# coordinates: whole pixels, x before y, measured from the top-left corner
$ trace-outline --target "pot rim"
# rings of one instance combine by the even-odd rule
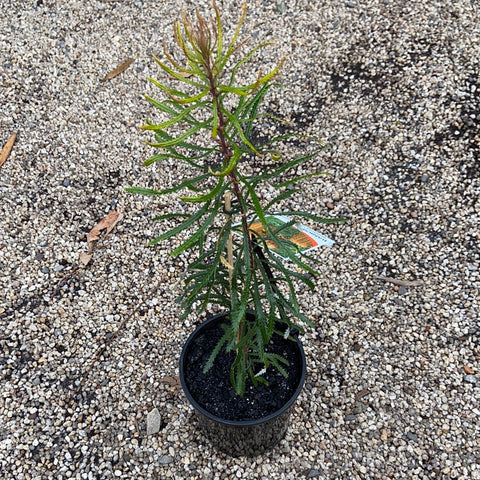
[[[201,328],[218,319],[227,315],[227,313],[219,313],[208,318],[194,329],[194,330],[188,337],[182,349],[179,364],[179,375],[182,388],[187,398],[193,407],[208,418],[219,423],[229,426],[243,427],[247,427],[264,423],[273,419],[279,416],[288,410],[293,404],[299,395],[303,387],[306,375],[306,359],[303,347],[297,336],[296,343],[299,350],[302,361],[302,370],[297,388],[286,403],[278,410],[266,416],[257,419],[249,420],[228,420],[211,413],[200,405],[198,403],[191,394],[186,384],[184,372],[184,364],[187,348]]]

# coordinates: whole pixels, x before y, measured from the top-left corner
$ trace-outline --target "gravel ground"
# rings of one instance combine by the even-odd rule
[[[332,147],[312,163],[312,168],[330,172],[331,176],[306,183],[295,205],[325,216],[347,216],[349,224],[319,228],[337,243],[317,255],[323,260],[316,296],[303,295],[304,308],[318,326],[303,337],[309,366],[306,386],[293,412],[291,428],[279,446],[263,457],[231,459],[213,450],[198,433],[191,411],[175,380],[179,352],[196,319],[180,324],[173,301],[185,260],[168,258],[169,246],[146,247],[146,242],[163,229],[150,219],[177,200],[152,200],[124,193],[125,185],[166,187],[182,173],[172,161],[147,170],[141,163],[151,154],[138,127],[152,112],[142,94],[152,91],[145,78],[160,75],[150,53],[161,55],[161,43],[171,44],[171,26],[182,8],[181,1],[0,0],[0,145],[15,131],[18,135],[13,150],[0,171],[0,347],[0,467],[4,479],[305,479],[480,479],[479,251],[480,11],[476,0],[252,1],[245,31],[255,39],[275,40],[268,62],[287,55],[282,79],[285,88],[271,96],[267,108],[290,119],[299,129],[326,139]],[[101,239],[87,268],[79,267],[79,254],[87,250],[86,235],[108,212],[122,207],[125,214],[110,235]],[[156,407],[161,416],[159,433],[147,435],[146,417]],[[237,1],[219,0],[226,22],[237,17]],[[109,81],[102,78],[130,57],[136,59],[128,69]],[[399,285],[378,276],[405,281],[421,280],[421,285]],[[205,8],[208,2],[188,2],[183,6]]]

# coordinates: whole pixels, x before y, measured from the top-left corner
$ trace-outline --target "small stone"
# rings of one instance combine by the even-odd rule
[[[427,174],[423,174],[420,179],[421,183],[427,183],[429,180],[429,176]]]
[[[307,474],[307,478],[313,478],[318,476],[322,474],[323,472],[319,470],[315,469],[311,469]]]
[[[354,8],[356,7],[356,3],[352,1],[347,1],[346,4],[347,7],[350,8]]]
[[[475,375],[469,374],[470,375],[465,375],[465,377],[464,378],[467,383],[475,384],[477,381],[477,379]]]
[[[404,286],[400,286],[398,292],[399,295],[405,295],[407,294],[407,290]]]
[[[417,435],[411,432],[408,432],[406,435],[407,439],[416,442],[418,442],[419,439]]]
[[[174,458],[168,455],[161,455],[158,460],[158,463],[163,465],[167,465],[173,462]]]
[[[349,414],[345,416],[345,421],[352,421],[356,420],[356,415],[350,414]]]
[[[153,408],[147,415],[147,435],[152,435],[158,433],[160,429],[161,425],[161,416],[157,408]]]

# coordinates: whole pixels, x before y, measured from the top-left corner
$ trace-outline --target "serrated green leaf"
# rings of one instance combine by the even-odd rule
[[[198,230],[189,238],[185,241],[178,247],[172,251],[170,255],[173,257],[175,257],[182,253],[186,250],[190,248],[197,243],[203,236],[205,232],[210,226],[218,215],[217,208],[218,210],[218,205],[215,205],[210,214],[198,228]]]
[[[165,240],[174,236],[178,234],[188,228],[192,225],[197,221],[207,212],[209,205],[207,202],[203,207],[199,209],[196,213],[188,217],[185,221],[161,235],[160,235],[155,239],[157,242]]]
[[[208,360],[203,369],[203,373],[206,373],[211,369],[216,358],[225,344],[229,338],[229,332],[227,329],[221,338],[218,342],[210,355]]]

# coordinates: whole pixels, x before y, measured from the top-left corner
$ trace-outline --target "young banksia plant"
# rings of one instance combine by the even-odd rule
[[[179,299],[184,320],[194,309],[199,313],[206,311],[208,305],[215,304],[229,311],[228,322],[222,326],[224,333],[203,369],[209,371],[222,347],[234,357],[230,371],[231,383],[237,394],[243,395],[248,378],[255,385],[267,382],[261,375],[269,368],[277,368],[284,376],[286,360],[277,354],[269,353],[265,348],[274,335],[289,336],[292,328],[302,331],[302,324],[312,324],[300,310],[295,287],[302,284],[313,291],[314,285],[309,275],[316,273],[306,261],[312,259],[300,254],[297,245],[281,232],[296,224],[296,219],[279,228],[274,228],[266,221],[280,201],[288,199],[297,192],[295,183],[322,173],[315,172],[296,177],[293,172],[300,165],[312,159],[319,151],[283,160],[274,144],[292,136],[288,134],[275,136],[260,144],[255,143],[253,133],[256,122],[263,116],[260,110],[261,102],[272,87],[283,61],[265,75],[254,61],[256,54],[270,43],[261,43],[240,56],[247,42],[238,40],[247,11],[244,5],[231,39],[226,43],[219,10],[213,2],[213,17],[206,19],[197,11],[192,20],[186,13],[174,27],[174,37],[181,60],[164,50],[165,61],[153,57],[169,80],[164,82],[149,79],[165,96],[159,101],[147,96],[147,100],[169,118],[158,125],[148,121],[142,128],[154,132],[155,141],[149,144],[161,151],[146,161],[145,165],[170,158],[186,164],[185,176],[174,186],[161,190],[131,187],[128,191],[145,195],[170,195],[189,190],[192,194],[179,196],[180,200],[197,206],[194,214],[170,213],[158,216],[154,220],[177,219],[179,224],[152,240],[152,245],[177,235],[182,238],[182,243],[170,253],[173,257],[188,251],[194,253],[194,259],[188,264],[182,294]],[[336,219],[323,219],[306,211],[281,213],[323,223],[340,221]],[[265,167],[261,173],[253,173],[246,167],[252,156],[265,158]],[[254,82],[243,84],[238,81],[246,65],[259,71]],[[266,186],[277,191],[272,199],[263,205],[257,192]],[[290,262],[285,262],[271,249],[272,245],[283,247]],[[246,315],[248,311],[254,311],[254,315]]]

